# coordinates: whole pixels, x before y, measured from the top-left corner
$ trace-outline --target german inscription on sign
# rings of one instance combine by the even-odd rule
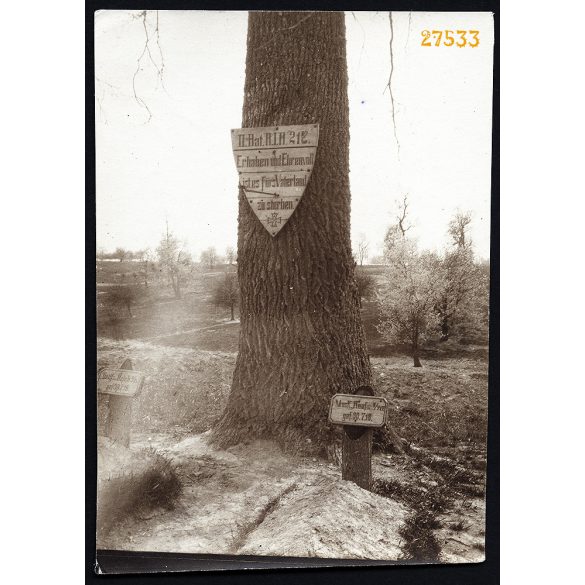
[[[117,369],[103,368],[98,373],[98,393],[122,396],[133,396],[138,392],[142,385],[144,380],[144,376],[141,372],[124,369]]]
[[[387,402],[384,398],[369,396],[365,396],[345,394],[335,394],[331,400],[329,415],[329,419],[331,423],[336,424],[371,427],[380,427],[384,426],[386,419]]]
[[[274,236],[282,229],[300,202],[314,166],[319,134],[319,124],[235,129],[231,131],[234,158],[239,177],[239,185],[252,209],[269,233]]]

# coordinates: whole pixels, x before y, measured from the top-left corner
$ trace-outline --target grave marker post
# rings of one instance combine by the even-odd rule
[[[371,470],[372,442],[372,428],[384,426],[386,419],[386,399],[374,397],[374,390],[369,386],[361,386],[352,394],[337,394],[332,397],[329,416],[331,423],[343,425],[342,452],[342,479],[350,481],[367,490],[371,490],[372,475]]]
[[[140,389],[144,381],[143,373],[134,371],[131,360],[126,358],[119,369],[102,368],[98,373],[98,393],[108,396],[106,407],[105,435],[129,448],[133,398]]]

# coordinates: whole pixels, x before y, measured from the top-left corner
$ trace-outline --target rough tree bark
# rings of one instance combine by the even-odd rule
[[[349,142],[346,49],[344,15],[340,12],[295,13],[250,12],[248,26],[246,74],[242,127],[255,127],[320,123],[319,143],[312,175],[301,202],[283,229],[273,238],[255,216],[241,192],[239,198],[238,250],[238,275],[241,293],[239,350],[227,408],[213,432],[213,441],[223,447],[254,437],[273,437],[289,450],[325,452],[335,432],[327,420],[330,397],[337,392],[347,392],[371,383],[371,371],[359,309],[359,297],[355,279],[350,237]]]

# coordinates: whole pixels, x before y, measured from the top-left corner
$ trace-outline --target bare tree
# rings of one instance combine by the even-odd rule
[[[472,243],[468,233],[469,227],[471,223],[471,212],[457,212],[454,217],[450,220],[448,228],[448,233],[452,240],[452,244],[459,249],[471,248]]]
[[[166,275],[173,290],[175,298],[181,298],[181,288],[185,272],[191,264],[191,258],[188,252],[184,250],[184,246],[169,230],[167,221],[166,228],[166,232],[163,236],[156,251],[159,263],[162,271]]]
[[[360,266],[363,266],[364,261],[366,261],[368,257],[368,252],[369,244],[366,238],[365,234],[361,233],[359,237],[357,244],[356,259]]]
[[[149,268],[151,268],[154,261],[154,257],[151,250],[148,248],[139,250],[135,253],[136,258],[141,264],[141,275],[142,275],[145,288],[148,288],[148,284]]]
[[[218,259],[217,253],[215,247],[209,247],[201,253],[201,263],[205,265],[208,269],[213,269],[217,263]]]
[[[113,254],[113,257],[121,262],[128,256],[129,252],[125,249],[121,247],[117,247]]]
[[[404,238],[408,230],[412,228],[412,225],[407,225],[406,218],[407,220],[408,200],[408,195],[406,194],[403,198],[402,202],[398,204],[398,213],[396,217],[397,221],[396,226]]]
[[[396,201],[395,203],[397,210],[395,218],[395,222],[391,224],[387,231],[384,242],[384,249],[383,254],[386,263],[388,252],[394,244],[403,240],[400,238],[406,238],[406,233],[413,227],[407,222],[409,204],[408,199],[408,195],[404,195],[402,201]]]
[[[236,254],[234,249],[232,246],[228,246],[225,252],[225,256],[226,260],[229,265],[232,265],[236,258]]]

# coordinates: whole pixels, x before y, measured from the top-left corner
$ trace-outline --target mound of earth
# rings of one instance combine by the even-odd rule
[[[176,444],[170,436],[144,436],[133,442],[132,450],[143,450],[145,446],[156,444],[158,451],[171,459],[182,484],[182,494],[174,509],[162,511],[150,517],[129,517],[117,523],[99,542],[100,548],[162,552],[184,552],[206,554],[237,554],[394,560],[401,556],[399,528],[408,512],[403,505],[390,499],[378,496],[340,478],[339,468],[332,464],[314,459],[298,458],[284,454],[276,444],[268,441],[256,441],[223,450],[212,449],[207,443],[207,433],[186,438]]]
[[[400,540],[397,530],[405,518],[406,510],[401,504],[366,491],[350,482],[332,478],[323,478],[312,485],[292,486],[248,537],[239,550],[240,554],[333,558],[395,560],[401,555]]]

